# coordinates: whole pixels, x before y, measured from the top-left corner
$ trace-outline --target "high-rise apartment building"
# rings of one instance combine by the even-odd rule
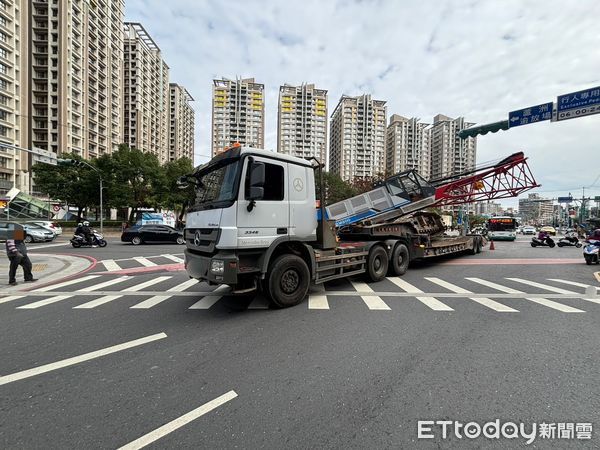
[[[464,139],[458,138],[458,132],[463,129],[473,125],[465,121],[463,117],[453,119],[438,113],[434,118],[434,122],[431,128],[431,179],[437,179],[466,171],[474,168],[476,161],[476,138],[471,137]]]
[[[390,121],[386,133],[386,172],[390,175],[414,168],[422,176],[426,179],[430,178],[431,159],[430,150],[430,138],[431,130],[428,124],[422,123],[416,118],[409,119],[396,114],[390,116]]]
[[[195,114],[190,102],[194,100],[185,87],[179,85],[174,83],[170,83],[170,113],[169,136],[169,160],[171,161],[185,157],[194,161],[194,118]]]
[[[48,1],[32,0],[30,4],[31,38],[28,59],[30,78],[30,123],[32,135],[29,147],[37,147],[58,153],[69,152],[77,153],[86,158],[95,157],[114,151],[121,142],[122,134],[121,109],[122,89],[124,0],[110,0],[90,2],[81,0],[52,0]]]
[[[219,80],[213,80],[212,125],[212,154],[216,155],[235,142],[245,145],[264,149],[264,85],[255,82],[254,78],[230,80],[224,78]]]
[[[286,85],[280,86],[278,110],[278,140],[277,151],[283,153],[303,158],[315,157],[326,166],[327,128],[327,91],[315,88],[314,84],[303,84],[299,86]]]
[[[549,225],[553,223],[554,212],[553,201],[550,199],[543,199],[538,193],[528,194],[528,197],[519,199],[519,214],[524,222],[528,224]]]
[[[130,146],[138,149],[146,153],[151,153],[156,155],[160,163],[166,163],[169,159],[169,147],[168,142],[170,113],[169,108],[170,91],[169,84],[169,68],[163,59],[159,48],[140,23],[125,23],[124,56],[124,142]]]
[[[383,174],[385,170],[386,101],[373,100],[370,95],[366,94],[358,97],[342,96],[331,117],[330,136],[330,171],[337,174],[344,180],[350,180],[356,177],[362,178]]]

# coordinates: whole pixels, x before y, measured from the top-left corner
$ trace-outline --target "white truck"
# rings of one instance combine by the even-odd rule
[[[184,235],[186,242],[185,267],[190,277],[213,284],[229,284],[237,294],[261,289],[276,308],[297,305],[306,297],[310,284],[361,274],[374,282],[383,279],[389,271],[402,276],[411,260],[467,251],[474,254],[480,252],[484,242],[480,234],[450,238],[442,236],[445,226],[438,215],[420,211],[439,202],[438,195],[441,190],[432,186],[414,171],[410,170],[391,177],[373,191],[326,207],[318,204],[315,177],[322,169],[318,162],[258,149],[234,146],[180,180],[181,185],[196,184],[196,200],[188,212]],[[447,195],[457,192],[455,186]]]

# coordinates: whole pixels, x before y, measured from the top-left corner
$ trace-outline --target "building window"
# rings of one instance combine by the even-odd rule
[[[2,125],[0,125],[0,136],[7,137],[8,135],[9,128]]]

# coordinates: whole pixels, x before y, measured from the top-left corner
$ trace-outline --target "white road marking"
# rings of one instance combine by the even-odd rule
[[[361,296],[362,300],[364,301],[367,306],[369,310],[390,310],[390,307],[378,296],[372,295],[374,296]],[[354,281],[351,280],[351,283],[358,292],[374,292],[374,290],[364,282]]]
[[[48,244],[38,245],[34,245],[28,246],[28,251],[31,251],[44,248],[48,248],[60,246],[67,246],[71,244],[68,240],[67,242],[61,243]]]
[[[527,295],[526,293],[498,284],[477,278],[470,278],[469,276],[468,280],[487,286],[505,293],[514,294],[519,294],[518,298],[523,298],[529,301],[546,306],[552,309],[558,310],[562,312],[571,313],[584,313],[585,311],[543,298],[524,297],[521,295]]]
[[[454,311],[452,308],[433,297],[421,296],[416,296],[416,299],[431,309],[437,311]],[[423,291],[417,288],[411,284],[402,279],[398,277],[388,277],[387,279],[395,284],[403,290],[408,293],[424,293]]]
[[[8,302],[22,298],[27,297],[24,295],[14,295],[12,296],[5,297],[1,299],[0,300],[0,304]]]
[[[187,424],[237,397],[237,393],[232,390],[209,402],[164,425],[126,445],[119,448],[119,450],[138,450],[152,443]]]
[[[580,294],[576,292],[559,288],[528,280],[517,278],[505,278],[512,281],[539,288],[547,291],[556,293],[561,294],[573,294],[579,296]]]
[[[213,306],[216,302],[222,298],[222,295],[210,295],[205,297],[199,301],[190,306],[188,309],[208,309]],[[214,293],[221,292],[229,287],[226,285],[221,285],[211,292],[211,294],[216,294]]]
[[[51,304],[73,297],[75,295],[59,295],[57,296],[51,297],[47,299],[42,300],[32,303],[17,307],[17,309],[34,309]]]
[[[124,294],[119,295],[108,295],[74,307],[74,309],[90,309],[118,299],[124,296]],[[127,289],[128,292],[137,292],[145,288],[169,279],[172,277],[170,276],[163,276],[153,279],[152,279],[134,286]]]
[[[52,285],[32,290],[35,292],[45,292],[58,288],[67,286],[78,283],[96,278],[100,276],[101,275],[90,275],[79,278]]]
[[[571,281],[567,280],[557,279],[550,279],[548,280],[571,285],[573,285],[579,287],[585,288],[586,290],[591,287],[595,289],[595,286],[593,286],[581,283]],[[600,298],[584,297],[582,299],[593,303],[600,304]],[[0,302],[1,304],[1,299]]]
[[[327,297],[327,293],[322,283],[311,287],[309,292],[308,303],[308,309],[323,310],[330,310],[329,305]]]
[[[77,292],[87,292],[96,291],[108,286],[112,286],[113,285],[127,280],[131,278],[128,276],[121,276],[123,277],[114,278],[104,282],[77,290]]]
[[[172,295],[157,295],[130,307],[132,309],[147,309],[152,307],[172,297]],[[190,279],[179,285],[172,287],[165,292],[180,292],[185,290],[190,287],[198,284],[198,280],[194,279]]]
[[[505,305],[488,298],[469,297],[469,299],[498,312],[520,312],[517,310],[509,307]],[[457,293],[472,294],[472,292],[463,288],[435,277],[425,277],[425,279],[451,291]]]
[[[253,309],[251,310],[259,309],[263,310],[265,309],[269,309],[269,301],[262,295],[257,295],[251,302],[248,306],[247,310],[248,309]]]
[[[161,339],[166,338],[167,336],[164,332],[127,342],[88,353],[37,367],[12,374],[0,377],[0,385],[2,385],[34,376],[94,359],[100,357],[113,353],[121,351]]]
[[[133,257],[132,259],[138,262],[144,266],[147,267],[152,267],[157,266],[157,264],[144,257]]]
[[[112,259],[107,259],[109,260],[104,260],[100,262],[105,266],[105,267],[107,271],[114,271],[121,270],[121,267]]]
[[[167,254],[163,255],[160,256],[162,256],[165,258],[166,258],[178,263],[183,263],[184,261],[184,259],[178,257],[173,255]]]

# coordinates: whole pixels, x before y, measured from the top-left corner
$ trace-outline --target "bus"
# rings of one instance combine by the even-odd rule
[[[516,218],[507,216],[503,217],[492,217],[487,220],[487,235],[489,240],[505,240],[514,241],[516,238],[516,233],[518,225]]]

